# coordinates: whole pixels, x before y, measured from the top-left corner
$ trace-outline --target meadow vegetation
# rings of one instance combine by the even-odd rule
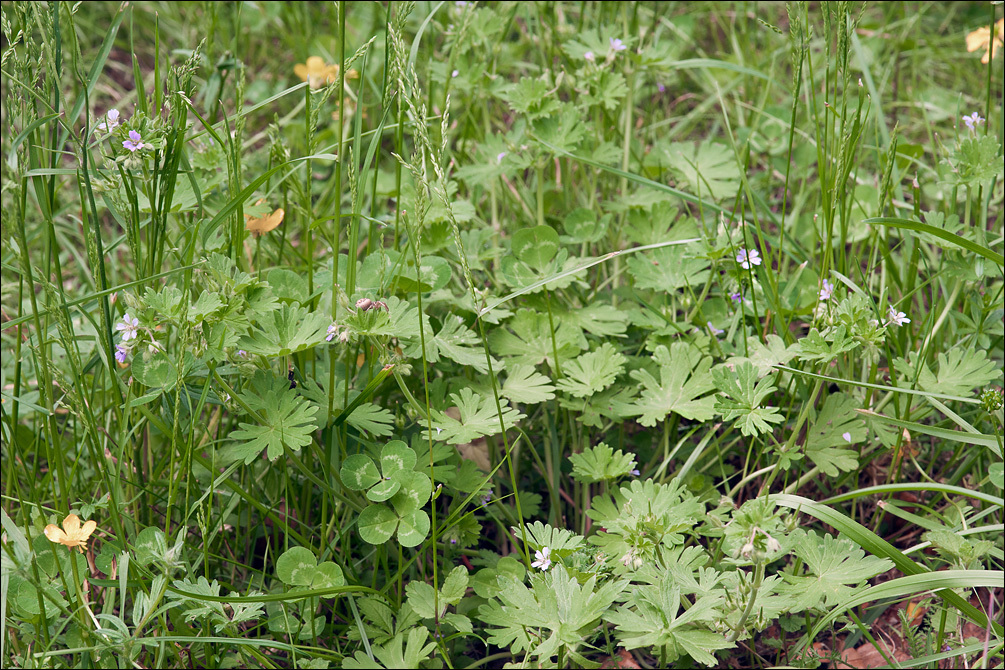
[[[3,665],[26,668],[203,667],[221,668],[738,667],[1001,667],[1003,662],[1003,357],[1003,24],[1001,3],[852,3],[452,2],[2,3],[2,302],[0,382]]]

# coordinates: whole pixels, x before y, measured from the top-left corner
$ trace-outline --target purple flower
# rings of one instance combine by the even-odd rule
[[[891,304],[888,308],[888,323],[899,326],[912,322],[911,321],[904,312],[898,312]]]
[[[637,477],[640,475],[640,471],[638,469],[634,469],[629,472],[630,475]]]
[[[548,547],[544,547],[539,551],[535,551],[535,561],[531,563],[531,567],[535,567],[545,571],[547,571],[551,565],[551,549]]]
[[[724,334],[724,330],[716,328],[709,320],[706,325],[713,334],[717,336]]]
[[[618,52],[626,50],[628,47],[623,43],[621,39],[613,37],[609,39],[610,49],[614,52]]]
[[[489,504],[492,498],[493,490],[491,487],[486,494],[481,498],[480,506],[484,507]]]
[[[497,162],[497,164],[501,164],[502,159],[507,155],[507,152],[501,152],[496,156]]]
[[[664,93],[666,89],[665,85],[661,83],[657,84],[657,88],[660,93]]]
[[[331,342],[338,333],[340,326],[334,322],[327,328],[327,333],[325,339],[326,341]]]
[[[120,114],[117,109],[110,109],[106,115],[106,120],[96,126],[96,130],[111,131],[119,125],[119,118]]]
[[[247,358],[249,353],[245,350],[241,349],[236,352],[236,355],[241,358]]]
[[[759,252],[755,249],[749,251],[742,247],[737,254],[736,261],[743,269],[748,270],[753,266],[759,266],[762,262]]]
[[[968,116],[963,116],[962,119],[965,124],[970,131],[975,131],[979,125],[985,121],[985,119],[981,117],[978,112],[974,112]]]
[[[133,152],[149,147],[150,145],[143,142],[140,134],[134,130],[130,130],[128,134],[130,139],[123,141],[123,147]]]
[[[128,345],[120,343],[121,344],[116,345],[116,351],[114,355],[115,359],[120,363],[125,363],[131,349]]]
[[[589,62],[595,62],[595,56],[593,52],[592,51],[588,51],[584,54],[583,58]]]
[[[734,303],[739,304],[742,302],[742,294],[738,292],[737,292],[730,294],[730,298]]]
[[[132,318],[127,312],[120,323],[116,324],[115,329],[121,332],[122,336],[122,341],[126,342],[137,337],[139,322],[137,318],[133,317]]]
[[[824,279],[822,283],[822,287],[819,292],[819,300],[824,301],[829,300],[832,296],[834,290],[834,286],[828,279]]]

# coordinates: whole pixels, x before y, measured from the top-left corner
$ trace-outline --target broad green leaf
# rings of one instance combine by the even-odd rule
[[[425,331],[426,359],[428,363],[435,363],[446,357],[462,365],[471,367],[483,374],[489,372],[484,351],[477,333],[466,327],[463,318],[457,315],[446,315],[443,320],[443,324],[439,331],[434,335],[427,316],[424,317]],[[420,338],[418,334],[404,341],[403,354],[409,358],[421,358],[422,350]],[[493,367],[498,370],[501,366],[498,360],[492,359]]]
[[[553,527],[538,521],[525,525],[528,534],[527,541],[534,551],[547,547],[552,550],[553,555],[567,556],[584,545],[584,538],[572,531]],[[519,537],[521,533],[519,527],[511,528],[515,536]]]
[[[271,357],[287,356],[313,347],[323,342],[328,326],[331,322],[330,317],[320,312],[310,312],[305,308],[284,303],[280,308],[272,311],[262,317],[257,328],[239,340],[239,347],[253,354]]]
[[[401,440],[395,440],[385,444],[381,451],[381,458],[380,462],[381,472],[384,477],[389,477],[395,472],[403,470],[409,471],[412,470],[416,462],[416,453],[411,449]]]
[[[801,579],[784,573],[780,575],[792,585],[788,588],[780,587],[779,591],[795,598],[798,603],[798,611],[816,607],[822,602],[824,608],[831,608],[847,597],[855,587],[864,585],[867,580],[894,567],[891,561],[873,556],[866,556],[864,551],[847,538],[835,538],[830,535],[821,536],[815,532],[807,532],[797,529],[799,539],[794,544],[794,552],[805,564],[808,571],[814,577]]]
[[[843,393],[836,393],[828,397],[806,436],[805,449],[806,455],[828,476],[835,477],[842,471],[852,471],[858,467],[857,453],[846,447],[863,442],[867,435],[865,423],[856,411],[858,404],[853,397]]]
[[[291,390],[286,379],[259,370],[252,379],[251,388],[240,394],[244,402],[262,418],[263,424],[240,423],[240,429],[231,433],[230,437],[237,442],[228,446],[226,455],[233,459],[243,459],[246,464],[252,462],[265,449],[270,460],[276,460],[286,447],[296,452],[311,442],[313,431],[317,430],[316,415],[318,408]]]
[[[317,566],[314,578],[311,587],[315,589],[323,589],[339,587],[345,585],[345,580],[343,571],[338,565],[330,561],[324,561]]]
[[[299,586],[311,586],[315,577],[317,562],[316,558],[312,551],[304,547],[291,547],[280,556],[276,563],[276,574],[285,584]]]
[[[636,467],[635,457],[631,454],[625,454],[620,449],[615,452],[606,443],[602,442],[594,447],[590,447],[577,454],[572,454],[569,458],[573,466],[572,477],[578,481],[584,483],[590,483],[615,479],[630,474]]]
[[[381,481],[368,490],[366,494],[367,499],[373,502],[382,502],[388,500],[400,490],[401,486],[400,482],[392,479],[386,479]]]
[[[459,395],[451,393],[450,397],[456,406],[460,419],[454,419],[438,409],[432,409],[433,438],[452,444],[464,444],[472,442],[479,437],[497,434],[500,430],[500,423],[494,400],[490,397],[480,395],[466,387],[461,390]],[[506,429],[513,427],[524,415],[515,409],[509,408],[507,403],[502,402],[502,415]]]
[[[704,395],[715,388],[710,371],[712,359],[703,355],[697,347],[684,342],[674,342],[669,350],[663,344],[657,347],[652,357],[658,367],[660,378],[656,379],[647,369],[635,370],[629,375],[640,383],[641,395],[632,403],[618,403],[614,406],[625,416],[640,416],[639,423],[644,426],[652,427],[673,412],[689,420],[706,421],[714,417],[714,396]]]
[[[858,347],[861,343],[847,335],[845,326],[841,325],[833,329],[829,329],[823,335],[817,328],[811,328],[808,334],[796,343],[799,360],[829,363],[843,353],[853,350]]]
[[[626,262],[629,272],[635,280],[635,287],[642,289],[651,289],[661,292],[666,292],[687,287],[694,289],[701,286],[709,277],[710,262],[706,259],[694,257],[687,247],[678,245],[661,248],[629,258]]]
[[[745,361],[735,366],[735,370],[731,371],[727,365],[719,366],[712,370],[712,375],[718,389],[729,397],[716,397],[715,409],[721,412],[725,421],[735,420],[744,436],[752,436],[772,431],[771,423],[779,423],[784,419],[774,406],[760,407],[761,401],[776,390],[769,377],[757,380],[757,370],[751,362]]]
[[[381,504],[373,504],[364,509],[360,514],[357,521],[360,537],[365,541],[373,545],[383,544],[393,535],[398,523],[398,517],[391,509]]]
[[[347,417],[346,422],[358,430],[366,432],[375,437],[383,437],[391,434],[394,420],[394,415],[390,410],[365,401],[356,407]],[[351,398],[355,395],[350,393]]]
[[[535,370],[533,366],[516,364],[506,369],[506,379],[499,394],[515,403],[536,404],[555,398],[555,388],[549,378]]]
[[[690,192],[717,200],[734,197],[739,187],[741,175],[735,156],[729,148],[721,144],[706,141],[700,143],[674,142],[664,149],[662,156],[677,178],[688,185]],[[650,156],[646,162],[650,163],[655,159]]]
[[[575,397],[581,398],[590,396],[605,389],[612,384],[624,368],[626,359],[611,343],[605,343],[598,349],[581,355],[574,359],[563,364],[562,369],[564,377],[557,382],[558,389]]]
[[[398,540],[404,547],[415,547],[422,543],[428,535],[430,528],[430,520],[425,510],[417,509],[401,515],[397,531]]]
[[[543,361],[547,361],[549,366],[554,370],[554,360],[552,335],[548,315],[522,308],[503,328],[496,328],[489,335],[489,340],[492,350],[502,356],[511,357],[513,364],[536,365]],[[563,361],[570,359],[587,347],[587,342],[581,330],[573,324],[558,320],[555,324],[555,343],[559,358]]]
[[[361,454],[355,454],[347,457],[343,463],[340,473],[340,477],[347,488],[358,491],[367,489],[380,481],[380,474],[375,464],[368,456]]]
[[[554,258],[560,247],[559,237],[557,232],[548,225],[540,225],[530,228],[521,228],[513,234],[511,246],[514,256],[534,269],[541,270]]]

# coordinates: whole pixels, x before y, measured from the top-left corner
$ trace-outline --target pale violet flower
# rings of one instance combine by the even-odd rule
[[[736,261],[744,269],[748,270],[753,266],[759,266],[762,262],[759,252],[755,249],[749,251],[742,247],[737,254]]]
[[[628,48],[621,39],[613,37],[609,39],[610,49],[614,52],[618,52],[626,50]]]
[[[502,159],[507,155],[507,152],[501,152],[496,156],[497,164],[501,164]]]
[[[636,469],[634,469],[629,472],[630,475],[637,477],[640,475],[640,470]]]
[[[451,76],[453,77],[451,78],[456,78],[459,74],[459,70],[455,69],[454,71],[453,69]]]
[[[111,109],[106,114],[106,120],[97,125],[95,129],[104,131],[106,130],[110,132],[119,125],[119,118],[120,114],[117,109]]]
[[[827,301],[832,297],[834,289],[834,285],[828,280],[824,279],[822,283],[822,287],[819,292],[819,300],[823,301]]]
[[[713,325],[711,321],[708,321],[707,324],[708,329],[715,335],[721,335],[725,333],[725,331],[717,328]]]
[[[544,571],[548,570],[552,563],[550,556],[551,556],[551,549],[548,547],[544,547],[539,551],[535,551],[535,558],[536,560],[531,563],[531,567],[535,567]]]
[[[852,436],[850,432],[846,432],[842,434],[843,440],[844,438],[846,442],[851,443],[852,441]]]
[[[907,318],[906,313],[897,311],[892,305],[889,306],[887,315],[889,324],[900,326],[911,322],[911,319]]]
[[[129,139],[122,142],[123,147],[133,152],[150,147],[150,145],[143,142],[140,134],[134,130],[129,130]]]
[[[121,332],[123,342],[126,342],[137,337],[139,322],[137,318],[133,317],[126,313],[121,322],[116,324],[115,329]]]
[[[659,92],[659,93],[663,93],[667,90],[666,89],[665,85],[662,83],[658,83],[657,88]]]
[[[730,294],[730,298],[734,303],[738,304],[741,303],[742,299],[742,294],[738,292],[737,292]]]
[[[116,345],[116,350],[114,356],[116,360],[120,363],[125,363],[131,349],[128,345],[120,343],[121,344]]]
[[[328,326],[326,335],[325,340],[331,342],[335,337],[338,334],[340,326],[334,322]]]
[[[593,52],[592,51],[588,51],[584,54],[583,58],[589,62],[595,62],[595,56]]]
[[[980,116],[978,112],[974,112],[970,115],[961,117],[969,131],[974,131],[986,120]]]
[[[241,358],[247,358],[249,353],[245,350],[241,349],[236,352],[237,356]]]
[[[488,505],[491,501],[493,494],[493,490],[491,487],[486,494],[481,498],[480,506],[484,507]]]

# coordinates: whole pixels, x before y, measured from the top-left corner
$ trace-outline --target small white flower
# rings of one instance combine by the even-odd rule
[[[834,285],[828,280],[824,279],[822,283],[822,287],[819,292],[819,301],[827,301],[832,297],[834,289]]]
[[[531,566],[538,568],[544,571],[548,570],[552,563],[550,556],[551,556],[551,549],[548,547],[544,547],[539,551],[535,551],[535,561],[531,563]]]
[[[126,313],[121,322],[116,324],[115,329],[121,332],[122,336],[122,341],[126,342],[137,337],[139,322],[137,318],[133,317]]]
[[[749,269],[753,266],[757,266],[761,265],[762,261],[758,250],[754,249],[749,251],[742,247],[738,252],[736,257],[736,261],[744,269]]]
[[[106,130],[110,132],[119,125],[119,118],[120,114],[117,109],[111,109],[106,114],[106,120],[97,125],[95,129],[104,131]]]
[[[904,312],[898,312],[891,304],[888,308],[888,322],[893,325],[900,326],[911,322],[911,321]]]
[[[985,121],[985,119],[981,117],[978,112],[974,112],[968,116],[963,116],[962,119],[965,124],[970,131],[975,131],[979,126],[979,125]]]
[[[626,50],[628,48],[621,39],[613,37],[609,39],[610,49],[614,52],[618,52]]]

